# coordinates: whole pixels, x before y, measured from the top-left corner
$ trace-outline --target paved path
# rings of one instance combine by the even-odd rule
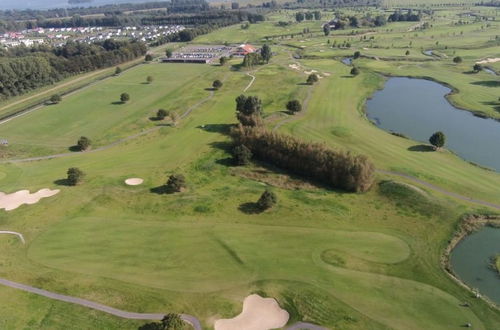
[[[493,208],[500,210],[500,205],[485,201],[475,199],[471,198],[452,192],[446,190],[438,186],[406,174],[402,173],[377,169],[376,171],[379,173],[396,176],[401,177],[408,179],[413,182],[424,186],[436,191],[440,192],[448,196],[453,197],[457,199],[485,206]]]
[[[250,73],[247,73],[245,74],[249,76],[253,78],[252,79],[249,83],[244,89],[243,92],[245,92],[251,87],[254,82],[256,78],[255,76]]]
[[[55,293],[33,287],[19,283],[0,278],[0,284],[13,288],[39,295],[52,299],[75,304],[97,310],[123,318],[129,319],[146,320],[161,320],[165,314],[149,313],[138,313],[125,311],[101,304],[84,299],[79,298]],[[202,330],[201,324],[196,317],[186,314],[181,314],[181,318],[186,322],[192,325],[195,330]]]
[[[19,237],[23,244],[25,244],[25,241],[23,235],[21,233],[10,231],[0,231],[0,234],[10,234],[15,235]]]

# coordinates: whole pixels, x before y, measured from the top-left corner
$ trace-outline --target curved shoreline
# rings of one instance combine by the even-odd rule
[[[458,244],[468,236],[473,233],[478,231],[484,227],[487,226],[498,228],[500,227],[500,215],[477,215],[471,214],[463,217],[460,221],[458,228],[453,235],[441,256],[440,264],[445,273],[458,284],[470,292],[474,294],[476,293],[474,289],[462,280],[454,272],[450,261],[451,253]],[[494,302],[488,297],[482,294],[477,298],[481,298],[484,301],[491,307],[497,310],[500,310],[500,305]]]

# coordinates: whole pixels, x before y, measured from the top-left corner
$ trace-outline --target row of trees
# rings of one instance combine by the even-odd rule
[[[63,46],[54,48],[45,46],[32,48],[20,47],[9,50],[2,58],[0,62],[0,75],[1,79],[0,90],[0,99],[5,99],[9,97],[22,94],[26,92],[58,81],[66,77],[76,74],[95,70],[111,66],[143,56],[146,52],[146,45],[141,42],[135,42],[107,40],[103,43],[89,45],[80,43],[70,42]]]
[[[245,126],[241,125],[231,130],[231,136],[240,153],[245,153],[261,160],[290,171],[294,173],[326,182],[337,188],[352,192],[365,192],[370,188],[374,180],[375,167],[366,156],[354,155],[349,152],[339,151],[330,149],[323,144],[303,142],[293,137],[272,132],[262,127]]]
[[[301,22],[305,20],[321,20],[321,12],[319,11],[314,11],[310,12],[297,12],[295,16],[295,18],[297,22]]]

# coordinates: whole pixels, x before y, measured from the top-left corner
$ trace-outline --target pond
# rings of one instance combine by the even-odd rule
[[[445,97],[451,90],[447,87],[435,82],[423,79],[414,79],[402,77],[391,78],[387,81],[383,90],[377,91],[371,99],[366,102],[366,109],[368,118],[381,128],[388,131],[401,133],[414,140],[424,143],[426,145],[415,145],[408,149],[412,151],[431,151],[432,149],[427,146],[429,137],[436,131],[443,131],[446,136],[446,143],[445,147],[468,161],[500,171],[500,122],[492,119],[486,119],[475,116],[470,112],[461,110],[451,105]]]
[[[485,227],[479,231],[468,236],[459,243],[451,253],[451,265],[456,275],[463,281],[473,288],[477,289],[481,294],[486,296],[496,303],[500,305],[500,275],[490,266],[491,258],[500,253],[500,228]]]

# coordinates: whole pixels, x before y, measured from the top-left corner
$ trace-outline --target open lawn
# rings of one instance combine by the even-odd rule
[[[21,232],[27,241],[24,246],[16,236],[0,235],[0,277],[68,295],[76,296],[130,311],[158,313],[178,312],[195,315],[208,330],[218,318],[232,318],[240,312],[242,300],[251,292],[273,297],[291,314],[290,324],[300,320],[340,329],[456,329],[469,322],[477,329],[495,329],[500,322],[500,313],[478,298],[467,309],[460,304],[472,300],[471,293],[450,279],[440,266],[440,257],[464,212],[493,212],[425,188],[399,182],[381,183],[391,177],[380,172],[372,189],[364,194],[352,194],[330,189],[317,182],[308,182],[262,163],[235,168],[230,161],[228,130],[235,121],[235,100],[255,77],[246,94],[262,97],[266,125],[301,138],[368,155],[378,168],[405,173],[465,196],[500,204],[500,175],[465,162],[449,152],[413,152],[408,149],[418,143],[386,133],[367,121],[363,111],[364,103],[385,81],[379,73],[429,77],[449,83],[460,91],[451,98],[458,105],[494,115],[493,107],[480,103],[493,97],[493,88],[473,82],[489,79],[486,72],[471,75],[462,73],[482,51],[471,47],[460,66],[450,64],[450,58],[430,59],[420,51],[426,40],[415,41],[408,61],[400,58],[394,49],[375,51],[369,55],[389,57],[384,61],[366,57],[354,61],[362,73],[354,78],[338,59],[362,48],[358,43],[347,49],[328,48],[327,38],[318,34],[301,43],[299,39],[277,41],[271,46],[276,54],[269,64],[248,69],[239,67],[153,63],[137,67],[64,99],[61,104],[51,106],[0,125],[1,136],[8,138],[20,156],[66,151],[82,134],[90,137],[98,147],[157,125],[149,119],[160,108],[187,114],[176,126],[164,125],[151,132],[106,149],[39,161],[0,164],[0,183],[4,192],[57,187],[61,192],[34,205],[24,205],[11,212],[0,211],[0,229]],[[134,329],[144,322],[123,320],[110,315],[0,287],[0,301],[9,301],[8,307],[0,309],[0,328],[95,329]],[[239,26],[231,26],[198,38],[196,42],[244,42]],[[157,192],[172,172],[185,174],[188,188],[182,193],[162,194]],[[278,195],[278,204],[270,210],[257,213],[255,203],[265,188],[270,188]],[[247,30],[249,41],[257,42],[274,28],[272,21],[253,25]],[[83,183],[72,188],[63,184],[67,169],[75,166],[87,173]],[[374,31],[375,39],[399,39],[410,24],[396,23],[398,31]],[[303,112],[292,116],[284,112],[287,100],[297,99],[308,106]],[[322,78],[315,86],[304,85],[308,72],[314,69]],[[207,89],[215,78],[223,81],[223,87],[212,94]],[[127,186],[123,180],[133,177],[145,179],[141,186]],[[132,98],[127,104],[115,104],[121,92],[128,92]],[[153,84],[144,84],[147,75],[155,76]],[[441,21],[450,19],[452,12],[447,11]],[[351,38],[339,32],[335,39]],[[302,23],[292,27],[302,31]]]

